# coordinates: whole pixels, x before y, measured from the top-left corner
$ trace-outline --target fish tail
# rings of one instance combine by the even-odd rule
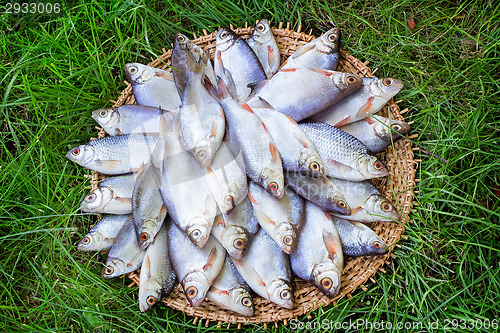
[[[230,95],[227,87],[223,81],[218,75],[217,78],[217,87],[216,87],[211,83],[209,78],[205,75],[204,75],[202,80],[204,86],[207,90],[214,98],[218,100],[222,100],[230,97],[232,95]]]

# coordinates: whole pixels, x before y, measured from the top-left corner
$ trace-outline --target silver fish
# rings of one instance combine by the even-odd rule
[[[388,175],[388,170],[377,158],[368,154],[368,150],[364,144],[349,134],[328,124],[320,123],[303,123],[298,124],[315,145],[325,165],[325,173],[327,176],[356,181],[380,177],[384,177]]]
[[[134,188],[137,176],[136,172],[131,174],[128,174],[119,176],[115,176],[107,178],[103,180],[99,183],[99,187],[109,187],[117,190],[123,193],[128,193]]]
[[[135,228],[131,219],[127,220],[117,236],[116,236],[115,241],[111,248],[101,274],[103,278],[109,279],[115,277],[132,272],[139,268],[142,264],[145,253],[145,250],[141,249],[137,244]]]
[[[258,233],[255,235],[245,256],[240,260],[232,258],[231,259],[235,267],[254,292],[266,299],[277,304],[282,307],[288,309],[293,309],[294,296],[291,283],[292,279],[292,273],[289,258],[266,233],[262,228]]]
[[[216,75],[222,79],[235,99],[241,102],[246,100],[251,91],[250,85],[266,79],[266,75],[258,58],[248,44],[230,29],[221,28],[217,33],[216,38],[216,49],[214,57],[214,71]]]
[[[336,70],[338,66],[340,58],[339,52],[341,40],[341,31],[337,28],[333,28],[322,35],[296,50],[286,61],[280,69],[297,68],[304,68],[302,67],[315,68],[329,70]]]
[[[239,163],[237,159],[242,158],[241,153],[239,157],[234,157],[229,147],[227,142],[223,141],[215,154],[215,156],[206,179],[211,192],[218,205],[220,211],[225,214],[230,214],[234,207],[244,200],[248,192],[247,185],[247,180],[245,168],[243,163]]]
[[[186,235],[175,224],[171,224],[168,232],[169,242],[169,253],[173,267],[189,302],[194,307],[198,307],[204,299],[214,281],[219,274],[223,266],[225,259],[225,249],[212,237],[210,237],[203,248],[196,247]]]
[[[240,149],[242,154],[246,171],[249,178],[273,195],[277,197],[282,197],[284,192],[283,168],[281,159],[274,143],[272,139],[259,117],[245,104],[241,105],[232,98],[222,80],[218,80],[219,87],[217,88],[211,85],[209,81],[205,79],[205,85],[211,94],[218,99],[225,112],[227,122],[229,142]],[[238,154],[232,147],[233,154]]]
[[[119,182],[112,180],[104,183],[104,187],[102,184],[85,197],[80,206],[80,209],[85,212],[98,213],[121,214],[128,214],[132,213],[132,197],[133,187],[121,186]],[[127,176],[125,183],[132,177]],[[117,185],[119,186],[112,186]]]
[[[247,44],[251,47],[261,64],[268,79],[272,77],[277,72],[280,65],[280,52],[268,21],[266,19],[262,19],[257,23],[251,36],[246,40]]]
[[[141,312],[148,311],[172,290],[176,283],[176,275],[170,262],[167,229],[163,224],[155,237],[153,242],[147,248],[140,272],[139,297],[139,304]]]
[[[262,188],[251,182],[249,185],[249,198],[252,204],[255,215],[260,225],[285,253],[290,254],[293,250],[295,246],[298,233],[302,225],[304,204],[302,199],[294,192],[290,189],[286,187],[284,196],[280,199],[274,197],[265,192]]]
[[[116,237],[126,221],[133,217],[130,215],[109,215],[105,216],[95,225],[90,230],[78,244],[77,248],[82,251],[106,251],[110,249],[114,242]]]
[[[172,112],[158,108],[139,105],[123,105],[119,107],[101,108],[92,112],[92,118],[111,136],[129,134],[156,134],[159,132],[160,116],[165,112],[170,113]]]
[[[259,229],[259,225],[253,211],[252,206],[248,198],[245,198],[242,202],[238,204],[234,210],[229,215],[225,214],[219,215],[217,216],[211,231],[212,236],[224,247],[230,256],[236,259],[241,259],[245,254],[249,244],[251,241],[254,235]]]
[[[357,75],[320,69],[300,68],[289,68],[278,71],[271,79],[264,81],[252,86],[255,92],[246,102],[251,108],[273,108],[278,111],[287,114],[296,121],[303,120],[337,102],[349,94],[360,88],[362,81]]]
[[[337,231],[333,223],[330,215],[319,207],[310,202],[306,202],[305,207],[305,220],[304,225],[299,236],[296,248],[290,255],[291,264],[294,274],[303,279],[311,282],[326,295],[331,298],[336,296],[340,290],[343,267],[343,255],[341,242]]]
[[[396,141],[409,132],[410,128],[409,124],[405,122],[391,119],[376,115],[372,115],[363,119],[341,127],[340,129],[352,135],[362,142],[373,153],[383,152],[391,143]]]
[[[167,110],[174,110],[178,109],[181,103],[179,94],[176,85],[175,85],[172,73],[167,71],[148,66],[137,63],[127,63],[124,68],[127,78],[131,83],[136,101],[141,105],[155,107]]]
[[[206,296],[212,302],[221,308],[231,310],[244,316],[254,316],[254,303],[248,286],[234,267],[234,266],[228,256],[225,261],[225,262],[217,278],[213,283]]]
[[[345,125],[362,119],[381,110],[384,105],[395,95],[402,89],[403,85],[402,81],[398,79],[388,78],[374,78],[363,78],[361,88],[354,93],[327,108],[321,112],[314,115],[310,118],[311,121],[327,123],[336,127],[341,127]]]
[[[324,176],[325,173],[323,163],[313,143],[297,124],[291,117],[272,109],[262,109],[258,108],[253,110],[259,117],[264,124],[274,142],[281,157],[284,169],[291,171],[296,171],[308,173],[316,177]]]
[[[347,218],[350,220],[365,222],[388,221],[395,221],[399,220],[399,215],[394,207],[389,200],[382,195],[369,181],[355,182],[332,178],[330,177],[330,181],[343,193],[347,202],[351,207],[351,215]],[[336,214],[332,212],[332,214],[341,218],[346,218]]]
[[[372,230],[367,226],[358,222],[351,222],[337,217],[333,217],[333,222],[338,232],[342,245],[344,255],[356,256],[381,255],[387,253],[388,248],[384,241]]]
[[[93,140],[86,144],[71,149],[66,155],[67,158],[82,166],[93,170],[103,174],[112,175],[125,174],[138,171],[142,164],[146,163],[150,158],[151,153],[156,145],[158,140],[157,136],[134,134],[129,135],[113,136]]]
[[[321,207],[323,209],[331,212],[335,212],[342,215],[350,215],[351,209],[346,199],[341,191],[326,177],[316,178],[294,172],[285,172],[285,179],[287,186],[290,186],[297,194]]]
[[[131,199],[134,224],[138,237],[137,241],[140,247],[144,249],[154,240],[155,236],[160,229],[164,221],[167,214],[167,210],[165,206],[158,186],[161,182],[161,171],[151,162],[146,164],[139,174],[133,190],[132,201]]]

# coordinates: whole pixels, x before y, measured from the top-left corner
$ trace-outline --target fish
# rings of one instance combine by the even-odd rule
[[[324,176],[325,172],[322,160],[313,143],[292,118],[284,114],[272,109],[262,109],[258,108],[253,110],[259,117],[267,129],[281,157],[283,168],[289,171],[295,171],[307,173],[313,176],[318,177]]]
[[[174,111],[180,107],[181,103],[180,97],[171,72],[137,63],[127,63],[124,69],[127,79],[131,83],[134,95],[136,100],[139,105],[148,106]]]
[[[357,139],[351,135],[328,124],[322,123],[306,123],[298,124],[314,144],[325,166],[325,175],[331,177],[355,181],[388,176],[388,171],[384,164],[374,156],[369,155],[367,147]]]
[[[249,192],[248,196],[252,205],[256,217],[260,225],[266,232],[277,244],[283,252],[290,254],[295,247],[297,237],[303,222],[303,215],[304,203],[300,196],[287,187],[284,196],[280,199],[273,197],[266,192],[259,186],[251,182],[249,183]]]
[[[128,186],[131,180],[133,181],[133,176],[127,176],[123,177],[114,177],[100,184],[99,187],[88,194],[81,203],[80,208],[83,212],[98,213],[121,214],[128,214],[132,213],[132,198],[133,186]],[[119,178],[118,180],[113,178]]]
[[[131,201],[134,225],[138,236],[137,241],[140,247],[144,249],[148,247],[153,241],[157,233],[163,224],[167,214],[167,209],[163,203],[163,199],[158,184],[161,184],[161,172],[150,160],[139,173],[137,180],[133,189],[132,197]]]
[[[99,183],[99,187],[109,187],[114,189],[118,189],[118,191],[128,193],[132,190],[135,184],[137,176],[137,173],[128,174],[110,177],[103,180]]]
[[[106,133],[112,136],[128,134],[156,134],[159,132],[160,116],[165,112],[173,114],[173,112],[154,107],[151,107],[139,105],[123,105],[119,107],[99,108],[92,112],[92,118],[104,129]]]
[[[294,297],[291,281],[292,281],[292,272],[288,255],[283,252],[278,246],[266,233],[264,229],[260,229],[254,237],[246,254],[241,260],[231,258],[234,265],[237,270],[253,291],[262,297],[286,309],[293,309]]]
[[[280,66],[280,52],[274,36],[271,30],[269,23],[266,19],[261,19],[256,25],[251,36],[246,41],[253,51],[259,60],[265,72],[267,79],[270,79],[278,70]]]
[[[140,248],[137,242],[135,228],[133,224],[132,219],[128,219],[125,223],[115,239],[115,241],[111,248],[101,274],[103,278],[108,279],[132,272],[141,267],[145,254],[145,250]]]
[[[186,233],[194,244],[201,248],[207,242],[217,211],[217,203],[211,194],[206,182],[207,169],[198,163],[194,156],[188,151],[181,141],[179,127],[179,115],[168,125],[165,121],[160,133],[162,139],[157,147],[158,152],[152,162],[161,172],[161,180],[159,186],[163,202],[172,220],[182,231]]]
[[[382,195],[376,187],[372,185],[370,181],[353,182],[329,177],[330,181],[343,193],[347,202],[351,208],[351,215],[347,216],[349,220],[362,222],[366,223],[380,221],[399,221],[399,215],[397,211],[390,201]],[[341,218],[347,218],[336,214],[333,211],[332,214]]]
[[[248,192],[247,183],[246,171],[243,163],[239,162],[242,157],[240,152],[239,156],[234,157],[228,145],[227,141],[223,141],[216,153],[207,175],[206,180],[212,195],[216,202],[220,211],[224,214],[230,214],[236,206],[246,198]]]
[[[372,115],[361,120],[342,126],[340,129],[352,135],[364,144],[371,153],[378,153],[383,151],[394,142],[398,140],[409,132],[410,128],[409,124],[405,122],[387,118],[376,115]]]
[[[339,52],[341,41],[341,31],[337,28],[332,28],[323,34],[318,38],[314,39],[298,49],[291,55],[287,59],[280,69],[299,68],[307,67],[308,68],[315,68],[327,70],[336,70],[339,64],[340,58]]]
[[[66,155],[67,158],[84,167],[106,175],[117,175],[130,173],[139,170],[140,166],[148,161],[153,150],[156,145],[158,140],[158,136],[135,134],[114,136],[105,137],[93,140],[88,143],[71,149]]]
[[[203,80],[206,88],[217,99],[225,111],[228,135],[228,140],[233,146],[232,151],[234,155],[238,155],[240,150],[243,157],[246,172],[248,177],[254,182],[261,186],[273,195],[279,198],[283,196],[284,190],[283,168],[282,161],[275,144],[265,126],[257,115],[245,104],[240,104],[231,97],[223,81],[218,79],[218,88],[214,87],[208,80]]]
[[[351,207],[341,191],[326,177],[317,178],[294,172],[285,172],[285,182],[292,190],[305,199],[314,203],[323,209],[331,212],[335,212],[341,215],[351,215]]]
[[[337,231],[332,221],[330,214],[311,202],[305,202],[305,220],[304,225],[299,236],[296,248],[290,255],[291,266],[294,274],[300,278],[309,281],[328,297],[333,299],[338,293],[341,286],[341,277],[343,270],[343,255],[341,242]]]
[[[138,296],[139,300],[140,311],[145,312],[149,310],[155,305],[160,302],[162,298],[168,295],[172,290],[176,284],[177,280],[174,270],[170,261],[168,243],[168,236],[166,227],[163,224],[155,237],[153,242],[149,245],[145,253],[140,273],[139,294]]]
[[[253,299],[250,293],[250,289],[246,283],[234,267],[230,259],[226,256],[224,264],[219,274],[206,295],[209,300],[221,308],[233,311],[244,316],[254,316],[254,304]]]
[[[204,299],[211,286],[219,274],[224,264],[225,258],[225,249],[212,237],[210,237],[203,248],[196,247],[191,241],[175,224],[171,223],[168,232],[169,251],[171,262],[177,277],[181,284],[185,294],[190,304],[194,307],[198,307]]]
[[[186,47],[182,48],[176,44],[177,48],[176,53],[185,57],[185,64],[178,70],[174,72],[174,77],[180,76],[183,81],[187,81],[183,90],[181,99],[182,105],[180,109],[180,121],[182,140],[188,150],[191,151],[200,164],[206,167],[211,165],[214,156],[222,141],[225,131],[225,120],[223,110],[215,98],[211,96],[202,84],[202,77],[207,77],[205,73],[208,60],[208,56],[201,50],[202,54],[198,54]]]
[[[250,243],[253,237],[259,229],[259,225],[254,213],[249,199],[245,198],[242,202],[238,204],[234,210],[229,214],[223,214],[217,215],[212,229],[211,234],[226,250],[229,255],[234,258],[239,259],[243,258]]]
[[[336,127],[341,127],[345,125],[365,118],[380,111],[385,104],[401,90],[403,86],[403,82],[399,79],[370,77],[372,78],[362,78],[362,85],[360,89],[320,112],[310,117],[310,121],[326,123]]]
[[[116,237],[126,221],[130,220],[132,217],[131,213],[126,215],[107,215],[100,219],[80,241],[77,246],[78,250],[85,251],[108,251],[112,246]]]
[[[337,217],[333,217],[333,222],[338,232],[342,245],[343,254],[350,256],[359,256],[380,255],[388,253],[388,247],[384,241],[371,229],[367,226],[358,222],[351,222]]]
[[[251,86],[253,89],[252,95],[245,101],[251,108],[263,108],[274,109],[289,116],[298,122],[309,117],[314,114],[323,110],[361,87],[362,80],[357,76],[352,74],[320,69],[300,68],[288,68],[278,71],[271,79],[263,81]]]
[[[266,75],[258,58],[248,44],[231,30],[222,27],[216,34],[216,48],[214,58],[214,71],[216,76],[220,77],[228,88],[234,99],[240,102],[245,101],[251,92],[250,85],[266,79]]]

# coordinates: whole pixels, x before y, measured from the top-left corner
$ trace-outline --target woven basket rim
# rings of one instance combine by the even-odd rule
[[[296,306],[291,310],[284,309],[256,295],[254,299],[256,314],[251,317],[245,317],[228,310],[221,309],[206,299],[199,308],[194,308],[189,305],[179,284],[162,302],[166,305],[194,317],[193,325],[200,319],[206,320],[205,326],[214,320],[218,325],[236,323],[239,329],[242,323],[261,323],[267,328],[267,323],[283,321],[286,326],[290,319],[309,313],[332,303],[336,305],[337,301],[345,297],[352,298],[352,293],[359,287],[366,291],[365,282],[377,283],[373,277],[377,271],[385,272],[383,266],[389,263],[390,257],[394,258],[393,250],[405,231],[405,224],[411,222],[409,217],[414,196],[412,189],[415,185],[415,179],[417,164],[413,158],[412,142],[404,138],[394,143],[394,151],[391,146],[379,156],[387,164],[391,178],[375,180],[375,184],[395,205],[401,216],[400,222],[377,222],[369,224],[384,240],[387,244],[391,245],[388,254],[375,257],[348,257],[345,261],[341,290],[335,298],[330,299],[324,295],[311,284],[294,276],[293,284],[295,289]],[[299,47],[317,37],[301,32],[301,26],[295,31],[290,29],[291,24],[280,22],[277,27],[271,27],[280,48],[282,58],[289,56]],[[367,67],[368,61],[363,62],[346,51],[341,51],[341,62],[346,70],[364,77],[373,77],[377,69],[372,71]],[[213,59],[216,32],[209,33],[205,29],[202,36],[194,36],[193,42],[209,52],[210,58]],[[131,84],[124,80],[126,86],[116,101],[111,101],[116,106],[127,104],[136,104]],[[163,53],[147,65],[169,70],[171,50],[162,49]],[[391,99],[380,113],[390,114],[392,119],[404,120],[402,115],[407,109],[400,111],[399,106]],[[252,31],[252,27],[245,23],[245,27],[235,28],[231,27],[239,36],[248,37]],[[91,185],[94,190],[103,178],[99,173],[91,171]],[[139,270],[127,275],[132,281],[130,287],[139,285]],[[108,135],[98,126],[99,131],[98,138]],[[386,235],[385,231],[389,225],[391,233]]]

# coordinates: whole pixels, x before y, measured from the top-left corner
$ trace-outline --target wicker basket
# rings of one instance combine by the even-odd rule
[[[267,328],[267,323],[283,321],[285,325],[292,319],[333,303],[344,297],[352,298],[351,293],[359,287],[366,291],[365,283],[369,280],[375,284],[374,276],[377,271],[385,272],[382,266],[388,264],[394,247],[401,237],[405,229],[404,225],[409,222],[409,215],[414,195],[412,189],[415,185],[415,176],[417,164],[414,159],[411,142],[405,139],[396,142],[379,156],[389,170],[388,178],[374,180],[374,184],[386,197],[390,199],[401,215],[400,222],[379,222],[371,224],[372,229],[388,244],[392,245],[388,254],[380,256],[352,258],[347,256],[342,277],[342,286],[338,295],[332,299],[327,297],[311,284],[295,277],[293,283],[296,303],[292,310],[282,308],[258,296],[254,297],[255,315],[251,317],[245,317],[228,310],[221,309],[206,299],[198,309],[190,306],[179,284],[162,302],[166,305],[194,317],[194,325],[199,319],[206,320],[205,327],[210,321],[225,324],[237,323],[238,328],[244,323],[263,323]],[[298,48],[315,38],[309,34],[302,32],[300,25],[297,31],[290,30],[290,23],[284,29],[282,23],[272,29],[279,47],[283,61]],[[346,51],[341,51],[341,58],[338,70],[355,74],[362,77],[372,77],[376,70],[372,71],[367,67],[368,61],[364,63],[352,56]],[[199,37],[195,35],[193,42],[207,51],[212,59],[215,51],[215,32],[209,34],[204,30],[204,35]],[[136,104],[131,85],[125,81],[127,85],[113,106],[120,106],[126,104]],[[404,120],[401,114],[408,110],[401,111],[392,99],[379,114],[386,116],[390,113],[391,119]],[[163,54],[148,65],[169,70],[171,51],[163,49]],[[254,29],[246,24],[244,28],[232,29],[243,38],[248,38]],[[103,176],[93,171],[91,178],[92,189],[96,188]],[[135,272],[127,275],[133,282],[129,286],[139,285],[139,273]],[[99,138],[107,134],[100,128]]]

